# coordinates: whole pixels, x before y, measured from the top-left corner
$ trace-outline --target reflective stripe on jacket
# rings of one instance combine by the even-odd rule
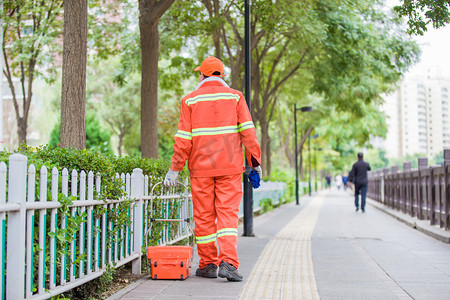
[[[242,144],[246,149],[246,153],[250,166],[252,166],[252,156],[260,164],[261,151],[256,135],[256,131],[243,95],[240,91],[229,88],[223,80],[218,77],[209,77],[200,83],[199,87],[193,92],[184,97],[182,101],[178,130],[175,136],[174,154],[172,158],[171,170],[181,171],[187,159],[191,177],[209,177],[230,175],[244,172],[244,162]]]

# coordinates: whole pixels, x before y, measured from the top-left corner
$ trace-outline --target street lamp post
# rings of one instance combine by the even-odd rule
[[[247,160],[246,159],[245,170],[243,180],[244,208],[243,206],[244,213],[243,236],[254,236],[253,229],[253,193],[252,186],[248,179],[251,169]],[[251,58],[250,35],[250,5],[249,0],[244,0],[245,12],[245,79],[245,96],[248,107],[251,113],[251,84],[250,64]]]
[[[297,132],[297,120],[296,116],[297,110],[304,112],[309,112],[313,110],[312,106],[308,106],[302,107],[298,109],[297,108],[296,104],[294,104],[294,117],[295,137],[295,161],[296,181],[296,205],[299,205],[299,185],[298,166],[298,151]]]

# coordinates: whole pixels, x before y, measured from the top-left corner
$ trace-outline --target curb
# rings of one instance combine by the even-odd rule
[[[389,208],[378,202],[372,199],[366,198],[367,203],[376,208],[390,215],[400,221],[415,229],[432,237],[445,243],[450,243],[450,231],[446,231],[445,229],[441,228],[437,225],[430,225],[428,220],[419,220],[415,218],[396,210]]]

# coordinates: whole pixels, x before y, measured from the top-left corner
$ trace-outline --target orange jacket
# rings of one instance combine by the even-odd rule
[[[230,175],[241,173],[245,170],[242,145],[245,146],[247,159],[252,167],[259,166],[261,153],[256,135],[256,131],[243,95],[240,91],[229,88],[225,82],[218,77],[213,76],[202,81],[197,89],[183,98],[181,105],[181,110],[178,130],[175,136],[174,154],[171,163],[171,170],[176,171],[182,170],[187,159],[191,177],[210,177]]]

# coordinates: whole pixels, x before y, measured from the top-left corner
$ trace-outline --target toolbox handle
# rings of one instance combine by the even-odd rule
[[[152,187],[151,191],[150,196],[153,196],[153,193],[155,188],[160,185],[163,185],[163,182],[160,182],[156,184]],[[175,183],[181,185],[187,190],[187,186],[184,184],[178,181]]]
[[[187,226],[193,237],[194,244],[195,242],[195,235],[191,227],[191,221],[189,217],[184,219],[157,219],[153,218],[153,210],[151,208],[150,212],[150,225],[144,236],[145,237],[149,235],[153,224],[153,222],[163,221],[178,222],[186,222]],[[154,191],[156,187],[163,184],[163,182],[159,182],[152,187],[150,195],[150,207],[153,208]],[[187,189],[188,189],[187,185],[177,181],[176,183],[183,186],[185,189],[186,198],[185,198],[187,203],[189,203]],[[146,237],[144,241],[147,241]]]

